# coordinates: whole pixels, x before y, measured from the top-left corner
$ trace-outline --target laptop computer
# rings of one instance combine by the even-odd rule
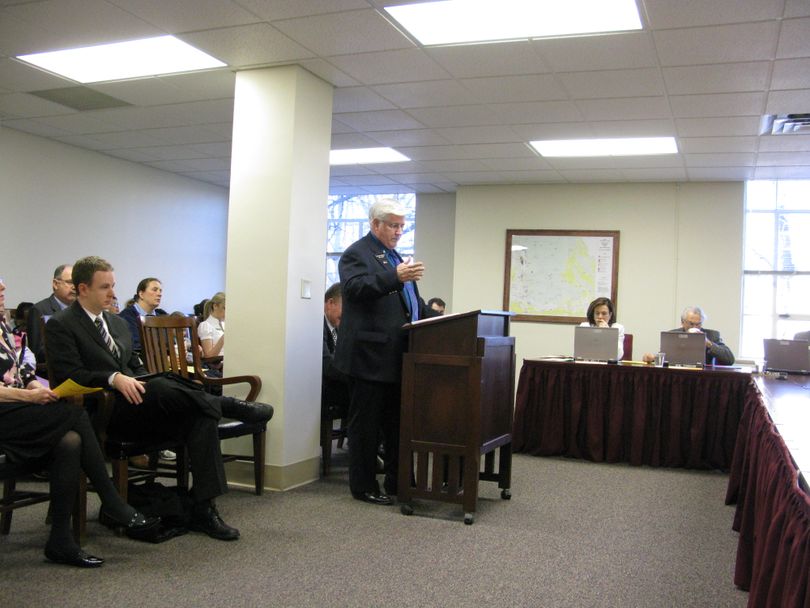
[[[575,359],[579,359],[600,361],[617,360],[618,350],[618,328],[610,328],[583,326],[575,326],[574,355]]]
[[[781,339],[767,339],[763,339],[766,366],[765,371],[775,371],[809,375],[810,371],[810,343],[804,341]]]
[[[670,365],[699,366],[703,366],[705,362],[706,350],[706,336],[702,333],[693,333],[669,331],[662,331],[660,335],[660,345],[659,352],[665,353],[665,360]]]

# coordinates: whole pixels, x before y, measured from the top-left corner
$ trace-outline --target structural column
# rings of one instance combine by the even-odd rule
[[[236,77],[226,274],[227,312],[226,375],[258,374],[264,383],[259,399],[273,405],[276,411],[267,431],[266,486],[284,490],[318,478],[319,455],[320,391],[325,248],[332,104],[332,86],[296,65],[239,72]],[[229,479],[253,483],[251,467],[230,468]],[[240,448],[244,449],[250,442],[239,438]],[[199,239],[206,235],[188,235]]]

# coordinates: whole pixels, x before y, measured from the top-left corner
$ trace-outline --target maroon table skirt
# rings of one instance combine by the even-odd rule
[[[520,375],[517,394],[512,450],[537,455],[563,455],[600,462],[628,462],[634,465],[726,469],[731,465],[738,428],[751,378],[749,374],[731,370],[693,370],[623,365],[605,365],[525,359]]]

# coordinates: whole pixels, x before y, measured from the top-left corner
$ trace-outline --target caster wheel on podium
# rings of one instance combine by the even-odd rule
[[[511,494],[511,490],[507,488],[508,489],[503,489],[501,492],[501,498],[504,500],[510,500],[512,495]]]
[[[412,515],[414,512],[413,506],[409,504],[401,504],[400,509],[402,514],[408,516]]]
[[[465,513],[464,518],[464,524],[467,525],[472,525],[474,522],[474,515],[471,513]]]

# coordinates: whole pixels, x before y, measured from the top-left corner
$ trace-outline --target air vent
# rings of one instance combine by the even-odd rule
[[[762,121],[760,134],[768,134],[777,135],[810,133],[810,114],[804,113],[802,114],[793,114],[765,115]]]
[[[30,94],[52,102],[60,104],[78,111],[83,111],[103,109],[132,105],[127,102],[102,93],[88,87],[81,86],[35,91],[31,91]]]

